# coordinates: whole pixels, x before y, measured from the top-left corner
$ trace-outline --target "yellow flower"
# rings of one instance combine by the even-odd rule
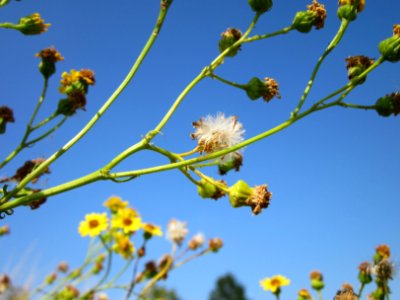
[[[111,196],[103,205],[114,213],[121,209],[125,208],[128,206],[128,202],[126,201],[121,201],[123,200],[119,197],[115,196]]]
[[[100,235],[101,232],[105,231],[108,227],[108,221],[106,213],[99,214],[97,213],[92,213],[85,216],[85,220],[81,222],[78,229],[81,236],[85,236],[89,235],[90,237],[94,237]]]
[[[47,23],[46,25],[45,22],[41,17],[39,13],[34,13],[34,14],[20,18],[18,25],[16,27],[20,32],[26,35],[33,35],[42,33],[46,32],[51,24]]]
[[[112,227],[115,228],[122,229],[125,234],[133,233],[141,228],[141,219],[139,214],[132,208],[125,208],[120,210],[113,216],[112,221]]]
[[[64,72],[62,74],[62,79],[60,82],[61,84],[59,88],[60,93],[69,94],[73,91],[78,90],[86,94],[88,90],[88,85],[94,85],[95,81],[94,72],[90,70],[86,69],[82,69],[78,71],[71,69],[70,73]]]
[[[157,236],[161,236],[163,235],[162,231],[160,227],[153,224],[147,223],[142,223],[142,228],[144,231],[146,233],[152,236],[157,235]]]
[[[115,243],[112,247],[112,250],[121,255],[123,258],[128,259],[133,257],[133,254],[135,250],[133,244],[129,239],[129,237],[120,232],[117,232],[114,236]]]
[[[273,293],[275,293],[281,288],[279,287],[285,286],[290,284],[290,280],[287,278],[281,275],[277,275],[270,278],[266,278],[260,281],[260,284],[263,289],[267,291],[269,290]]]

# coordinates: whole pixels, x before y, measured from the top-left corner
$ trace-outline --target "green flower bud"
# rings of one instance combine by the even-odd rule
[[[240,30],[233,28],[229,28],[221,34],[221,38],[219,42],[219,49],[220,53],[224,52],[226,49],[230,47],[235,43],[242,37],[242,33]],[[228,57],[232,57],[236,56],[236,55],[240,49],[240,46],[238,46],[233,48],[225,55]]]
[[[374,62],[374,60],[369,58],[365,56],[359,55],[361,56],[355,56],[346,58],[346,67],[348,71],[348,76],[349,80],[351,80],[361,74],[371,66]],[[365,82],[366,78],[366,76],[357,81],[356,84],[361,84]]]
[[[380,53],[381,53],[385,60],[392,62],[396,62],[400,60],[400,36],[395,35],[395,36],[389,38],[380,42],[379,46],[378,48]]]
[[[253,11],[260,14],[264,13],[268,11],[272,8],[273,4],[272,0],[248,0],[248,2]]]
[[[244,88],[248,97],[252,100],[255,100],[262,97],[268,103],[271,99],[275,97],[280,98],[279,92],[279,88],[278,84],[274,79],[266,77],[263,81],[256,77],[254,77],[246,84]]]
[[[241,180],[239,180],[233,185],[229,188],[229,199],[232,206],[233,207],[240,207],[246,205],[246,201],[252,194],[253,190],[245,181]]]
[[[361,284],[369,284],[371,281],[372,283],[372,277],[371,275],[372,271],[372,267],[370,263],[368,262],[364,262],[360,264],[358,268],[359,270],[358,278]]]
[[[318,291],[323,289],[324,287],[324,282],[320,280],[314,279],[312,280],[311,281],[311,287],[316,290]]]
[[[235,151],[234,156],[231,160],[228,161],[222,160],[219,161],[218,166],[219,173],[220,175],[224,175],[229,172],[229,171],[234,169],[237,173],[239,171],[241,166],[242,166],[243,161],[243,157],[240,153],[236,152]]]
[[[22,33],[26,35],[33,35],[40,34],[47,31],[50,24],[45,24],[39,13],[34,13],[34,14],[20,18],[18,25],[14,28],[18,30]]]
[[[202,185],[198,185],[198,194],[203,198],[209,198],[217,200],[218,199],[224,196],[225,196],[225,192],[220,189],[215,185],[203,179],[201,179],[200,184]],[[220,184],[226,185],[224,181],[219,181]]]
[[[323,28],[326,17],[326,11],[324,5],[319,4],[316,0],[314,0],[312,4],[307,6],[308,10],[306,11],[301,11],[296,14],[294,19],[292,23],[292,27],[300,32],[305,33],[309,32],[314,25],[318,29]]]
[[[354,21],[357,17],[357,13],[362,12],[365,6],[365,0],[339,0],[339,7],[337,13],[338,17],[341,19],[345,19],[349,21]],[[357,3],[357,6],[354,5]]]
[[[397,116],[400,112],[400,93],[396,92],[385,96],[378,99],[375,105],[375,109],[379,115],[384,117],[388,117],[393,114],[395,116]],[[379,255],[377,252],[375,255]]]

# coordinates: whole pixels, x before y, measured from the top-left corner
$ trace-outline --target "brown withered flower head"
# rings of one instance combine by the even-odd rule
[[[313,0],[313,3],[307,6],[308,11],[313,12],[314,12],[315,18],[314,22],[313,22],[316,29],[320,29],[324,27],[324,25],[327,15],[327,13],[324,5],[319,3],[315,0]]]
[[[279,86],[277,82],[272,78],[267,77],[263,79],[266,83],[268,87],[267,91],[263,96],[263,98],[267,103],[275,97],[277,97],[279,99],[281,98],[279,90]]]
[[[376,251],[381,257],[385,259],[389,258],[391,253],[390,252],[390,248],[389,246],[385,244],[380,244],[382,245],[378,245],[375,250],[376,250]]]
[[[360,55],[356,56],[352,56],[345,59],[346,63],[346,68],[348,71],[348,76],[349,80],[351,80],[362,73],[371,66],[374,62],[374,60],[366,56]]]
[[[377,276],[380,279],[384,281],[390,280],[394,278],[393,277],[395,272],[395,266],[392,262],[387,259],[384,259],[381,261],[373,267],[373,274]]]
[[[222,239],[218,238],[214,238],[209,240],[209,249],[214,252],[218,252],[223,246],[223,242]]]
[[[50,47],[40,51],[40,52],[35,55],[36,57],[40,57],[43,61],[51,63],[55,63],[58,61],[63,61],[64,59],[64,58],[54,47]]]
[[[6,106],[1,106],[0,109],[0,118],[2,118],[4,123],[5,121],[6,123],[10,122],[11,123],[15,122],[13,111],[10,108]]]
[[[26,177],[38,166],[46,160],[45,158],[39,158],[28,161],[25,162],[24,165],[17,169],[16,174],[9,178],[0,179],[0,183],[3,182],[12,181],[14,180],[18,182],[22,181],[25,177]],[[47,167],[42,173],[32,180],[32,183],[36,183],[42,175],[47,174],[51,173],[50,172],[49,168]]]
[[[258,186],[254,186],[253,192],[250,197],[246,198],[245,204],[251,207],[252,211],[255,215],[258,215],[264,208],[268,208],[270,201],[272,197],[272,193],[268,191],[268,188],[266,184]]]
[[[371,274],[372,268],[372,267],[370,263],[365,261],[366,262],[362,262],[358,267],[358,269],[361,273],[366,274]]]
[[[47,200],[46,196],[41,198],[37,199],[29,203],[28,206],[32,209],[30,210],[35,210],[41,207]],[[41,191],[40,189],[33,189],[32,191],[33,193],[37,193]]]
[[[397,24],[393,25],[393,35],[396,36],[400,37],[400,24]]]
[[[359,299],[357,295],[354,293],[353,289],[348,289],[344,288],[340,290],[339,290],[334,298],[334,300],[357,300]]]
[[[69,269],[69,264],[65,261],[61,261],[63,262],[60,262],[57,268],[58,271],[62,273],[67,273]]]

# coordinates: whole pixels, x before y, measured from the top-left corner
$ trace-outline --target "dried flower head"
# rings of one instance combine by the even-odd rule
[[[339,0],[338,2],[339,6],[352,5],[354,5],[355,4],[357,0]],[[364,10],[365,6],[365,0],[358,0],[358,2],[357,11],[360,12]]]
[[[169,221],[167,229],[167,238],[177,244],[180,245],[185,238],[188,233],[188,230],[186,226],[186,222],[182,222],[175,219],[173,219]]]
[[[63,273],[67,273],[69,269],[69,265],[68,262],[64,261],[63,261],[59,263],[57,269],[59,272]]]
[[[34,14],[20,18],[18,25],[16,27],[17,30],[26,35],[31,35],[40,34],[46,32],[51,24],[47,23],[47,25],[45,22],[41,17],[39,13],[34,13]]]
[[[27,205],[33,210],[35,210],[41,207],[47,201],[47,197],[42,197],[28,203]],[[41,189],[32,189],[32,193],[37,193],[41,192]]]
[[[219,238],[214,238],[209,240],[209,249],[214,252],[218,252],[223,246],[223,240]]]
[[[64,59],[64,58],[54,47],[50,47],[42,50],[38,53],[34,55],[37,57],[40,57],[43,61],[51,63],[55,63],[58,61],[63,61]]]
[[[188,248],[192,250],[196,250],[201,247],[202,247],[205,241],[205,236],[203,235],[205,234],[199,233],[192,237],[188,244]]]
[[[260,284],[262,288],[266,291],[270,291],[274,294],[278,294],[280,293],[280,289],[282,286],[286,286],[290,284],[290,280],[287,278],[281,275],[277,275],[270,278],[266,278],[260,281]]]
[[[11,123],[15,122],[15,121],[14,117],[13,112],[9,107],[5,106],[1,106],[0,109],[0,120],[2,120],[2,122],[11,122]]]
[[[366,56],[360,55],[356,56],[354,56],[346,58],[346,68],[348,72],[348,76],[349,80],[351,80],[355,77],[360,75],[361,74],[371,66],[374,62],[374,60]],[[366,77],[364,77],[357,83],[362,83],[365,81]]]
[[[376,253],[380,255],[383,259],[388,259],[390,256],[390,248],[389,246],[385,244],[382,244],[376,247]]]
[[[316,290],[318,291],[323,289],[324,288],[324,284],[323,277],[322,273],[317,270],[315,270],[310,273],[311,287]]]
[[[16,173],[11,177],[9,178],[5,178],[0,180],[0,182],[12,181],[16,181],[19,182],[29,175],[32,171],[46,160],[45,158],[36,158],[38,159],[33,159],[24,163],[24,165],[17,169]],[[42,175],[50,173],[50,169],[47,167],[42,171],[43,172],[33,179],[32,178],[32,183],[36,183]],[[32,190],[33,193],[36,190]],[[36,192],[38,191],[37,189]]]
[[[334,300],[357,300],[359,299],[357,295],[354,293],[353,289],[348,289],[344,288],[340,290],[339,290],[334,298]]]
[[[385,281],[393,279],[393,278],[395,271],[395,264],[387,259],[383,259],[377,264],[373,266],[372,272],[375,276],[379,278],[380,280]]]
[[[219,43],[219,50],[222,54],[225,50],[233,45],[242,37],[242,33],[240,30],[233,28],[229,28],[221,34],[221,37]],[[226,54],[227,57],[232,57],[236,55],[240,49],[240,45],[229,50]]]
[[[198,151],[201,153],[205,152],[210,153],[228,148],[237,144],[243,141],[244,130],[242,124],[237,121],[237,117],[233,116],[227,117],[222,113],[218,113],[215,117],[209,115],[203,119],[201,118],[199,121],[192,123],[197,132],[191,134],[192,139],[196,139],[198,143]],[[228,160],[234,157],[231,153],[225,156]]]

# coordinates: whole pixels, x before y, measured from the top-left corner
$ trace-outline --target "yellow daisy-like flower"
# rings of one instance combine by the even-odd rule
[[[108,227],[108,219],[106,213],[93,213],[85,215],[85,220],[80,223],[78,231],[82,237],[89,235],[90,237],[94,237],[100,235],[101,232],[105,231]]]
[[[114,213],[121,209],[123,209],[127,207],[128,206],[128,202],[126,201],[121,201],[123,200],[119,197],[115,196],[111,196],[103,205]]]
[[[129,239],[129,237],[120,232],[117,232],[114,236],[115,243],[112,247],[112,250],[121,255],[123,258],[128,259],[133,257],[133,252],[134,254],[135,249],[132,242]]]
[[[152,236],[157,235],[157,236],[161,236],[163,235],[162,231],[160,227],[153,224],[147,223],[142,223],[142,228],[144,231],[146,233]]]
[[[90,70],[86,69],[82,69],[78,71],[71,69],[70,73],[64,72],[62,74],[61,85],[58,90],[62,93],[67,93],[68,95],[68,88],[75,84],[79,82],[83,84],[84,84],[85,89],[85,93],[86,95],[88,85],[94,85],[95,81],[94,72]]]
[[[263,289],[267,291],[269,290],[273,293],[275,293],[281,288],[279,287],[285,286],[290,284],[290,280],[287,278],[281,275],[277,275],[270,278],[266,278],[260,281],[260,284]]]
[[[142,224],[140,215],[132,208],[125,208],[120,210],[113,216],[112,221],[112,228],[122,229],[125,234],[126,234],[132,233],[140,229]]]

